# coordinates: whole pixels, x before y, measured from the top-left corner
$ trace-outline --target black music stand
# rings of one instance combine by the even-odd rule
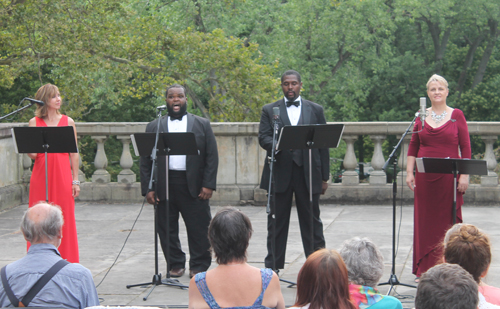
[[[343,124],[316,124],[312,125],[308,125],[286,126],[282,127],[279,139],[276,147],[277,150],[294,149],[309,149],[309,192],[311,216],[311,247],[312,245],[311,252],[314,252],[314,222],[312,184],[312,148],[337,148],[338,146],[345,127]],[[275,213],[273,205],[273,224],[275,227]],[[273,245],[273,259],[275,259],[275,248]],[[276,237],[276,233],[274,232],[273,236]]]
[[[45,153],[45,176],[46,198],[46,202],[49,202],[48,189],[48,174],[47,153],[78,153],[78,148],[76,142],[74,130],[72,126],[65,126],[63,127],[17,127],[11,129],[13,137],[15,141],[15,149],[16,153]]]
[[[453,174],[454,178],[453,182],[454,186],[454,195],[452,213],[452,218],[453,226],[456,222],[456,202],[457,180],[457,173],[472,175],[488,175],[487,162],[484,160],[460,159],[444,158],[427,158],[423,157],[421,158],[417,158],[416,161],[418,172],[425,173]]]
[[[157,211],[157,202],[156,198],[158,190],[157,186],[157,182],[158,173],[154,165],[152,169],[151,177],[156,177],[155,182],[150,181],[150,186],[154,183],[155,201],[154,206],[154,219],[155,223],[154,227],[155,241],[155,273],[151,282],[135,284],[125,286],[128,288],[139,286],[152,285],[151,291],[142,299],[145,301],[157,285],[162,285],[175,286],[185,290],[189,286],[182,285],[177,279],[171,279],[169,270],[170,266],[170,241],[169,236],[170,232],[169,213],[169,197],[168,164],[170,155],[199,155],[196,143],[194,132],[179,133],[158,133],[158,142],[156,146],[157,156],[165,156],[166,166],[166,199],[167,245],[166,253],[167,271],[166,279],[162,280],[161,275],[158,271],[158,237],[157,226],[158,222]],[[136,156],[152,156],[152,153],[155,149],[156,139],[157,133],[138,133],[130,135]]]

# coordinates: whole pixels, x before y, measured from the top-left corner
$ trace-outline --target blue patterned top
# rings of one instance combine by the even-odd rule
[[[256,300],[252,306],[229,307],[228,309],[234,308],[243,309],[272,309],[262,305],[262,302],[265,290],[266,290],[272,278],[273,273],[271,269],[263,268],[260,269],[262,281],[262,290],[259,296]],[[199,291],[208,305],[209,305],[211,309],[221,309],[221,307],[217,304],[206,283],[206,272],[203,272],[196,274],[195,279],[196,284]]]

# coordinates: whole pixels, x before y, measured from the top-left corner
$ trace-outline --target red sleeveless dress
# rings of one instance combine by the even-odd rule
[[[75,203],[72,194],[72,175],[70,163],[70,157],[68,153],[47,153],[48,185],[48,199],[50,203],[55,204],[61,207],[64,218],[64,222],[61,243],[58,249],[62,257],[72,263],[79,263],[79,254],[77,234],[75,218]],[[45,175],[45,153],[38,153],[36,157],[30,181],[29,196],[29,208],[37,203],[46,199]],[[68,117],[63,114],[57,126],[68,126]],[[47,125],[43,119],[36,117],[36,127],[46,127]]]

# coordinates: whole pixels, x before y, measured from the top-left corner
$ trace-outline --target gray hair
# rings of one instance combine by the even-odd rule
[[[38,243],[50,241],[59,236],[64,222],[62,212],[59,206],[48,204],[44,202],[40,202],[25,211],[21,221],[21,230],[26,240],[32,243]],[[31,214],[39,211],[46,213],[41,215],[39,220],[33,220],[34,215]],[[38,209],[43,207],[47,209],[41,210]]]
[[[478,286],[471,274],[457,264],[453,264],[443,263],[431,268],[421,276],[415,298],[415,309],[473,309],[477,308],[478,302]]]
[[[463,223],[457,223],[451,227],[445,234],[443,242],[443,247],[446,248],[446,246],[449,241],[452,234],[458,232],[463,225]]]
[[[383,261],[383,257],[380,251],[374,243],[370,239],[366,238],[355,237],[344,242],[339,252],[343,259],[348,269],[348,275],[350,282],[360,285],[375,287],[379,281],[383,274],[384,266]]]
[[[435,74],[431,76],[426,85],[427,89],[429,89],[429,85],[430,83],[435,81],[440,83],[448,89],[448,84],[447,80],[443,77],[439,75]]]

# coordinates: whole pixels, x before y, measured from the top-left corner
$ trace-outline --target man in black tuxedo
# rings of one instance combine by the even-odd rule
[[[307,258],[312,252],[311,243],[315,250],[326,247],[323,233],[323,226],[320,218],[319,201],[319,195],[324,194],[328,186],[327,182],[329,178],[329,149],[312,149],[312,176],[313,214],[314,222],[313,227],[314,241],[311,237],[311,214],[309,192],[309,150],[303,149],[279,151],[275,156],[274,172],[275,188],[275,214],[276,228],[275,249],[276,259],[275,270],[284,268],[286,247],[293,194],[295,194],[295,198],[304,250]],[[259,129],[259,143],[267,152],[270,158],[273,141],[273,108],[278,107],[280,112],[277,120],[280,131],[283,126],[293,125],[326,124],[323,109],[320,105],[301,98],[300,93],[302,85],[300,74],[292,69],[284,73],[281,79],[281,86],[284,94],[284,98],[263,107]],[[268,253],[265,259],[265,267],[273,268],[272,238],[273,240],[272,217],[268,215],[268,230],[267,243]],[[269,163],[266,159],[262,175],[260,188],[269,190],[270,172]]]
[[[186,225],[190,255],[190,277],[209,268],[211,261],[210,247],[207,236],[211,217],[209,201],[216,186],[216,180],[218,165],[218,152],[215,137],[208,120],[186,112],[187,106],[187,99],[184,87],[178,84],[174,84],[166,89],[166,99],[168,114],[160,119],[160,132],[194,132],[199,155],[175,156],[169,156],[169,188],[170,262],[169,269],[171,277],[181,277],[185,271],[186,256],[182,250],[178,234],[179,230],[178,222],[180,213]],[[158,222],[157,228],[162,248],[166,259],[167,246],[166,197],[166,156],[158,156],[157,210]],[[140,166],[142,194],[150,204],[154,204],[154,191],[148,191],[148,187],[152,168],[152,159],[148,156],[141,158]],[[146,132],[157,132],[157,119],[147,125]]]

